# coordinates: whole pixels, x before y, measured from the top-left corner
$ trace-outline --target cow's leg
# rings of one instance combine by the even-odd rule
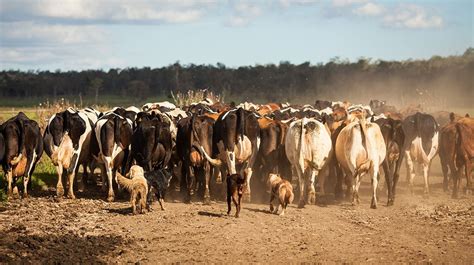
[[[69,182],[68,184],[69,190],[68,188],[68,193],[67,197],[71,199],[75,199],[76,198],[74,194],[73,187],[74,186],[75,170],[68,174],[68,178]]]
[[[108,194],[107,201],[111,202],[114,201],[115,193],[114,195],[113,184],[113,174],[111,162],[112,162],[110,157],[106,157],[105,159],[106,159],[105,167],[107,175],[108,182]]]
[[[385,181],[387,186],[388,194],[387,206],[389,206],[393,205],[393,198],[392,189],[393,177],[391,168],[389,167],[389,163],[387,157],[382,164],[383,169],[384,173]]]
[[[252,175],[253,172],[251,168],[249,167],[247,167],[244,171],[246,182],[246,188],[244,194],[244,201],[249,202],[251,201],[251,193],[250,182]]]
[[[331,162],[330,169],[330,177],[333,178],[335,177],[336,179],[335,192],[335,199],[338,200],[342,199],[343,197],[343,187],[342,189],[343,181],[343,173],[337,168],[337,164],[334,163],[336,162]]]
[[[378,178],[379,173],[378,171],[378,167],[376,166],[374,166],[369,172],[371,176],[372,180],[372,196],[371,207],[372,209],[376,209],[377,207],[377,196]]]
[[[159,203],[162,211],[165,211],[164,202],[164,200],[161,196],[159,199]]]
[[[298,183],[300,191],[300,196],[299,201],[298,208],[303,208],[305,204],[305,182],[303,170],[298,166],[295,167],[297,173],[298,179]]]
[[[207,162],[205,162],[204,166],[205,182],[204,200],[205,205],[206,204],[210,204],[210,192],[209,190],[211,173],[210,170],[210,164]]]
[[[81,174],[81,178],[78,185],[79,185],[78,190],[80,192],[84,192],[88,177],[87,164],[83,163],[85,164],[82,164],[83,169],[83,173]],[[78,170],[79,166],[77,166],[75,174],[78,175]]]
[[[472,164],[471,160],[465,154],[465,166],[466,184],[466,194],[468,195],[472,194],[472,185],[471,180]]]
[[[405,151],[407,168],[407,178],[409,185],[411,193],[414,194],[413,180],[414,180],[415,175],[413,162],[411,156],[410,151]]]
[[[359,173],[358,175],[356,172],[355,180],[352,187],[353,194],[352,195],[352,204],[355,205],[360,203],[358,191],[360,186],[360,181],[361,177]]]
[[[56,194],[58,198],[61,198],[64,194],[64,190],[62,182],[63,176],[63,168],[61,164],[59,164],[56,168],[58,176],[58,180],[56,188]]]
[[[8,199],[11,199],[13,196],[12,184],[13,180],[13,175],[12,168],[10,168],[7,173],[7,195]]]
[[[443,189],[446,193],[447,192],[449,191],[449,187],[448,170],[448,163],[445,162],[443,158],[442,160],[440,155],[442,172],[443,176]],[[451,169],[451,174],[453,174],[453,172]]]
[[[318,173],[318,171],[313,169],[312,171],[311,169],[311,175],[309,179],[308,194],[308,204],[315,204],[316,200],[316,194],[314,185],[316,176]]]
[[[403,159],[403,152],[400,152],[400,155],[397,161],[396,162],[393,174],[392,190],[393,202],[394,202],[396,194],[396,188],[399,178],[400,170]]]
[[[426,197],[429,193],[429,181],[428,177],[429,173],[430,162],[424,162],[422,166],[423,166],[423,170],[424,184],[424,195],[426,195]]]

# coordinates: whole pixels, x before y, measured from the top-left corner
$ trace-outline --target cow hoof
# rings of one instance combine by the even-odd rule
[[[377,209],[377,202],[376,201],[372,199],[371,206],[372,209]]]
[[[453,193],[452,196],[453,199],[459,199],[459,197],[457,193]]]
[[[389,199],[387,203],[387,206],[393,206],[394,204],[394,199]]]
[[[465,194],[469,196],[470,195],[472,195],[472,190],[470,189],[466,189],[466,190]]]
[[[72,200],[76,199],[75,195],[71,194],[68,194],[67,197],[69,199],[74,199]]]
[[[208,205],[212,204],[211,203],[210,197],[204,197],[203,204]]]
[[[108,203],[109,202],[113,202],[114,200],[114,196],[113,195],[109,195],[107,198]]]

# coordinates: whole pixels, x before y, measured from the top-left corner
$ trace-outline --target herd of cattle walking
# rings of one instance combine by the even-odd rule
[[[17,178],[23,176],[23,196],[28,197],[28,183],[44,150],[56,167],[58,178],[56,189],[58,198],[64,195],[63,180],[67,186],[67,197],[73,199],[75,179],[80,165],[83,169],[82,179],[79,183],[79,190],[84,190],[84,183],[96,180],[89,176],[97,166],[101,169],[102,187],[107,192],[107,201],[114,201],[117,176],[129,175],[130,167],[137,164],[146,172],[165,172],[173,181],[188,202],[194,194],[200,195],[207,204],[211,199],[211,181],[230,184],[233,179],[243,187],[239,194],[248,200],[254,197],[267,197],[267,186],[277,175],[291,182],[293,176],[297,178],[298,207],[303,207],[307,203],[315,203],[317,183],[320,195],[328,191],[338,199],[346,198],[359,204],[359,188],[362,176],[367,175],[371,180],[372,208],[377,208],[377,188],[380,175],[383,171],[388,193],[388,205],[393,205],[402,161],[405,157],[407,168],[407,179],[413,193],[414,162],[421,164],[424,178],[424,193],[429,194],[429,170],[432,159],[439,153],[444,177],[444,189],[448,190],[452,181],[452,196],[457,198],[462,174],[467,178],[466,192],[472,189],[470,177],[474,155],[474,119],[442,111],[432,115],[415,111],[401,112],[379,100],[371,100],[370,105],[355,105],[345,102],[316,101],[314,105],[292,105],[275,103],[260,105],[245,102],[238,106],[205,100],[180,108],[168,102],[145,104],[140,110],[136,107],[123,108],[118,107],[103,113],[91,108],[78,110],[71,108],[51,116],[43,133],[36,121],[30,119],[22,112],[3,123],[0,128],[0,160],[7,179],[8,197],[12,197]],[[240,210],[240,202],[235,202]]]

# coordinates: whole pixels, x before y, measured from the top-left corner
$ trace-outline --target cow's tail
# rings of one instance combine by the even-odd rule
[[[245,141],[244,140],[245,126],[245,111],[242,109],[240,109],[239,113],[238,111],[239,117],[238,116],[240,125],[239,126],[241,142]]]
[[[287,188],[284,184],[280,185],[279,190],[279,194],[278,192],[280,202],[281,204],[286,205],[288,204],[287,195]]]
[[[359,120],[359,124],[361,128],[361,133],[362,143],[363,145],[366,150],[367,154],[366,160],[361,163],[361,164],[357,166],[355,174],[356,174],[356,176],[368,171],[373,167],[372,154],[371,155],[372,148],[370,140],[368,137],[366,120],[367,119],[363,118]]]
[[[121,117],[120,118],[117,114],[114,118],[114,140],[117,145],[120,146],[120,133]]]
[[[118,172],[116,172],[116,180],[119,185],[127,190],[127,191],[131,192],[133,189],[133,180],[131,179],[129,179],[123,176]]]
[[[299,148],[299,161],[300,165],[303,170],[303,174],[304,172],[304,159],[303,148],[305,132],[305,127],[306,119],[304,116],[301,121],[301,130]]]

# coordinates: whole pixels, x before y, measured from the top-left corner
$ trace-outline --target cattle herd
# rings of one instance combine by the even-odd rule
[[[287,204],[293,200],[293,182],[299,207],[316,202],[316,187],[320,194],[334,193],[336,200],[346,199],[359,204],[358,192],[363,175],[371,179],[372,208],[377,208],[378,201],[377,192],[380,175],[384,174],[388,195],[387,205],[394,205],[402,160],[406,161],[408,182],[412,192],[415,173],[415,162],[421,165],[424,179],[424,193],[429,195],[429,172],[432,159],[439,153],[444,179],[444,190],[451,190],[454,198],[458,196],[462,175],[467,178],[466,193],[471,191],[471,174],[474,155],[474,119],[447,112],[422,113],[413,108],[399,110],[379,100],[371,100],[369,105],[358,105],[347,102],[333,102],[317,100],[314,105],[294,105],[273,103],[261,105],[246,102],[239,105],[216,102],[206,99],[180,108],[168,102],[148,103],[141,107],[114,108],[106,112],[100,112],[92,108],[78,109],[69,108],[50,117],[43,133],[36,121],[29,119],[22,111],[0,126],[0,159],[6,178],[9,199],[18,195],[17,178],[23,177],[23,198],[28,196],[28,183],[43,152],[49,156],[57,171],[56,195],[59,199],[65,195],[63,184],[67,186],[67,198],[75,199],[74,183],[81,192],[87,183],[95,183],[94,170],[99,167],[102,178],[101,186],[109,201],[113,201],[116,193],[125,186],[140,203],[142,209],[145,194],[157,195],[161,205],[167,189],[179,191],[186,202],[196,199],[209,203],[211,198],[224,198],[213,186],[226,184],[229,213],[232,199],[239,213],[241,196],[245,201],[268,199],[280,198],[283,214]],[[133,183],[140,186],[134,190]],[[77,173],[82,165],[82,174]]]

